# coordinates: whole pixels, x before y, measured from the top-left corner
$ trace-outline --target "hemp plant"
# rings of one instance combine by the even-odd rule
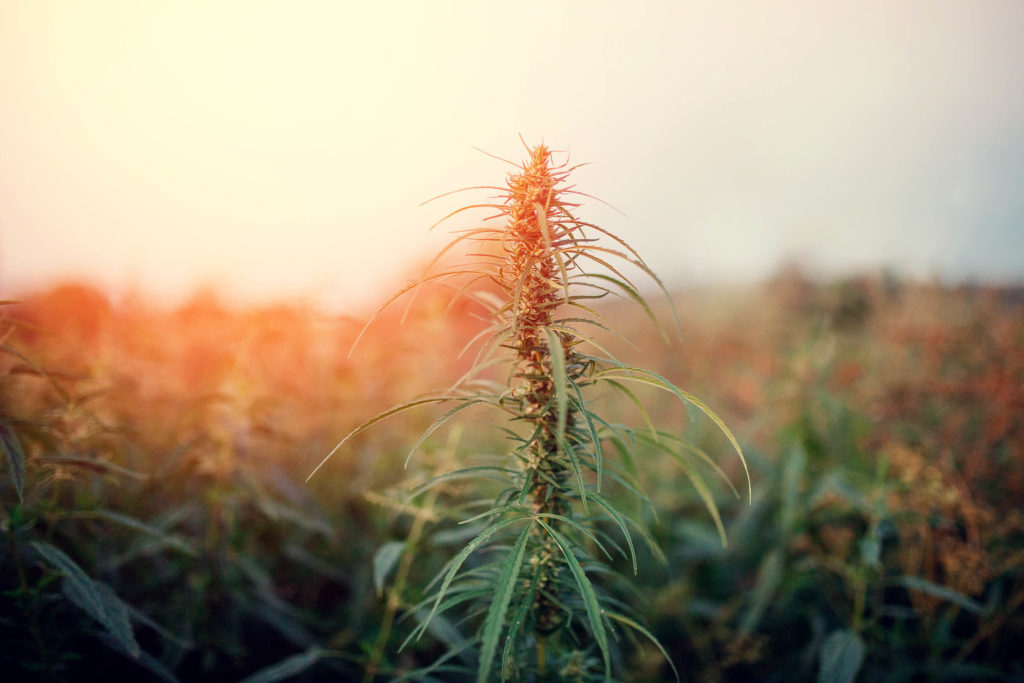
[[[405,402],[370,419],[346,436],[317,469],[352,436],[397,412],[432,403],[453,406],[429,426],[410,451],[410,456],[438,428],[468,408],[485,405],[504,413],[511,422],[505,431],[512,445],[505,463],[465,468],[441,474],[417,489],[415,495],[452,478],[498,477],[505,486],[484,512],[462,521],[477,531],[431,583],[427,600],[409,609],[420,621],[409,638],[420,638],[436,615],[459,607],[477,631],[472,639],[477,680],[505,680],[610,678],[615,644],[622,630],[632,630],[651,640],[668,659],[665,649],[610,590],[609,545],[629,559],[635,575],[638,567],[632,532],[650,540],[643,528],[623,512],[607,491],[609,480],[642,499],[632,454],[642,443],[673,456],[683,465],[725,540],[721,521],[708,487],[689,458],[701,458],[721,472],[704,452],[675,435],[655,428],[633,387],[643,385],[663,390],[707,415],[725,434],[742,461],[741,447],[720,418],[704,403],[653,371],[621,362],[603,348],[590,330],[619,334],[590,303],[613,294],[636,301],[653,320],[655,316],[636,286],[622,271],[625,264],[646,274],[668,295],[660,281],[628,243],[604,229],[576,218],[574,197],[585,196],[566,183],[574,167],[554,161],[552,151],[542,144],[528,149],[530,158],[508,175],[506,186],[464,188],[499,192],[493,201],[461,207],[439,222],[472,208],[496,211],[477,228],[458,231],[419,279],[390,298],[381,309],[408,291],[429,282],[446,282],[455,290],[454,297],[471,296],[488,308],[492,324],[476,340],[482,342],[472,369],[448,391]],[[641,410],[646,429],[627,427],[594,409],[592,395],[602,389],[620,395]],[[444,254],[463,243],[477,245],[476,261],[434,271]],[[483,380],[484,371],[504,362],[509,367],[505,383]],[[609,526],[622,534],[625,549],[602,528]],[[456,652],[443,657],[450,668]]]

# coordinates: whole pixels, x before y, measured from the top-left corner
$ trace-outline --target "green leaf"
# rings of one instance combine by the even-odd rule
[[[627,259],[646,273],[657,285],[668,302],[673,316],[677,332],[681,332],[681,324],[676,309],[669,292],[661,280],[640,256],[634,248],[628,243],[611,232],[599,226],[590,223],[576,222],[580,225],[585,225],[605,235],[621,245],[635,258],[633,259]]]
[[[607,615],[610,619],[617,621],[626,625],[640,633],[653,643],[661,653],[673,671],[676,681],[680,681],[678,670],[665,649],[658,639],[647,629],[635,621],[621,614],[613,612],[608,612]]]
[[[153,680],[159,679],[171,683],[180,683],[179,680],[167,666],[158,659],[144,650],[141,651],[139,656],[135,657],[130,654],[119,641],[108,633],[102,633],[101,637],[104,643],[112,649],[120,653],[131,657],[136,664],[152,673],[156,677]]]
[[[604,381],[611,385],[618,391],[627,397],[638,409],[645,424],[655,440],[657,440],[659,432],[655,427],[646,408],[636,395],[627,387],[620,382],[612,379],[605,379]]]
[[[605,556],[612,560],[611,555],[593,532],[578,522],[566,516],[552,513],[536,513],[535,516],[539,519],[554,519],[560,521],[573,527],[582,533],[598,546]]]
[[[106,584],[92,579],[69,557],[62,551],[54,546],[44,542],[35,541],[30,544],[52,567],[64,575],[63,590],[69,600],[87,614],[101,623],[131,657],[138,658],[142,651],[135,639],[131,623],[129,608]]]
[[[598,374],[610,373],[623,370],[652,378],[646,379],[632,375],[619,375],[618,378],[656,387],[672,393],[685,402],[692,404],[706,414],[725,435],[738,455],[744,468],[748,486],[748,498],[752,503],[752,482],[747,462],[738,441],[721,418],[697,397],[679,388],[656,372],[636,367],[627,367],[623,368],[612,368]]]
[[[525,554],[525,548],[529,535],[533,528],[533,523],[524,528],[504,564],[497,584],[494,588],[493,597],[482,629],[480,658],[477,681],[483,683],[488,679],[509,604],[513,595]]]
[[[426,429],[410,450],[404,462],[404,467],[408,467],[409,462],[415,452],[419,447],[431,434],[456,415],[466,409],[478,404],[487,402],[483,399],[477,398],[467,400],[451,409],[441,416]]]
[[[630,534],[628,530],[624,516],[616,510],[611,501],[601,494],[592,492],[591,496],[609,515],[619,526],[625,538],[629,548],[633,569],[634,575],[638,575],[638,565],[634,545]]]
[[[286,658],[275,664],[260,670],[244,679],[239,683],[274,683],[291,678],[307,670],[328,654],[324,650],[317,648],[312,648],[304,652]]]
[[[498,522],[486,528],[482,531],[461,550],[449,564],[444,579],[435,599],[434,604],[424,621],[419,625],[417,639],[421,636],[437,612],[439,605],[461,566],[472,552],[486,541],[496,532],[512,524],[527,518],[529,515],[522,515]]]
[[[861,667],[865,653],[865,647],[862,639],[855,633],[849,630],[839,630],[832,633],[825,639],[820,652],[820,666],[817,683],[852,683]]]
[[[559,334],[553,330],[545,327],[545,332],[547,336],[552,369],[552,377],[554,385],[557,416],[557,426],[556,439],[560,442],[564,440],[568,409],[567,380],[564,351]]]
[[[690,453],[698,458],[713,469],[729,488],[737,499],[740,499],[740,494],[729,478],[717,463],[702,449],[683,439],[671,434],[662,433],[661,436],[677,442],[685,451]]]
[[[636,466],[629,448],[623,440],[616,434],[610,438],[610,441],[618,453],[626,473],[635,481],[638,476]],[[632,438],[632,433],[629,434]],[[635,443],[635,439],[632,441]]]
[[[565,367],[565,355],[559,334],[553,330],[545,328],[548,341],[552,370],[552,378],[554,386],[557,417],[557,422],[555,438],[559,449],[569,457],[576,478],[578,491],[580,496],[584,511],[588,510],[587,498],[579,458],[565,437],[569,403],[567,390],[568,386],[568,380]]]
[[[740,621],[740,633],[745,636],[752,632],[760,620],[783,578],[784,566],[784,560],[781,550],[772,550],[764,559],[759,568],[756,584],[749,605]]]
[[[25,456],[18,438],[12,429],[4,422],[0,422],[0,447],[6,456],[16,492],[20,501],[23,501],[23,488],[25,473]]]
[[[544,527],[559,547],[563,554],[580,591],[580,595],[584,604],[591,631],[601,651],[604,661],[606,677],[610,676],[610,652],[603,617],[603,612],[592,585],[574,553],[567,539],[541,519],[537,519],[538,523]]]
[[[387,577],[394,568],[406,546],[405,542],[399,541],[392,541],[384,544],[375,552],[373,559],[373,581],[378,596],[382,596],[383,590],[384,582]]]
[[[906,575],[898,578],[897,583],[911,590],[917,590],[951,602],[968,611],[980,615],[985,615],[989,612],[985,607],[963,594],[947,587],[916,576]]]
[[[728,546],[726,532],[716,503],[712,493],[700,473],[678,453],[670,452],[676,461],[685,472],[715,523],[723,548]]]
[[[181,537],[167,533],[163,530],[129,516],[109,510],[102,509],[94,512],[93,516],[133,529],[149,536],[188,555],[195,556],[197,552],[193,546]]]
[[[336,452],[351,438],[379,421],[398,413],[421,405],[464,399],[462,396],[445,396],[429,397],[407,402],[394,407],[381,413],[360,425],[343,438],[323,459],[306,478],[307,483]]]
[[[667,342],[668,338],[654,313],[646,301],[631,284],[627,283],[624,277],[622,280],[608,275],[597,273],[588,273],[587,278],[596,278],[610,282],[618,287],[626,293],[630,299],[631,299],[641,307],[655,326],[663,340]],[[597,261],[606,266],[608,265],[602,261]]]
[[[508,680],[512,673],[512,662],[516,637],[525,623],[529,611],[533,604],[538,582],[543,571],[543,565],[538,563],[529,587],[519,604],[514,614],[508,629],[503,650],[501,672],[502,680]]]
[[[433,477],[421,484],[411,491],[408,498],[413,499],[440,483],[451,479],[474,478],[489,478],[506,483],[507,479],[490,473],[502,473],[516,475],[520,472],[514,469],[496,466],[476,466],[452,471]]]
[[[576,395],[577,401],[577,412],[583,416],[590,433],[591,442],[595,448],[593,453],[596,467],[596,490],[600,493],[603,476],[603,454],[601,444],[601,439],[594,423],[591,413],[587,408],[585,404],[580,386],[575,381],[569,380],[572,386]]]

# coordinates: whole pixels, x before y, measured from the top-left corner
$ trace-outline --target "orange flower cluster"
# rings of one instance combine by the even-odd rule
[[[509,176],[505,212],[509,218],[504,243],[506,262],[499,269],[501,285],[511,300],[507,313],[519,362],[517,377],[525,382],[519,392],[520,416],[537,424],[525,469],[534,508],[538,513],[564,516],[570,514],[566,483],[571,474],[571,465],[566,454],[561,452],[556,433],[560,417],[553,408],[555,392],[550,344],[546,334],[554,323],[554,311],[568,300],[568,274],[571,264],[559,250],[560,246],[575,243],[569,209],[576,205],[563,202],[564,182],[569,172],[565,165],[554,167],[548,147],[540,144],[530,150],[530,159],[520,173]],[[555,631],[564,621],[563,609],[541,591],[537,601],[537,631],[544,633]],[[531,564],[542,566],[541,585],[553,582],[559,570],[558,551],[547,535],[541,550],[531,560]],[[558,331],[564,363],[573,378],[579,374],[581,366],[572,350],[577,340],[569,333]],[[573,409],[569,409],[563,419],[563,431],[571,431],[574,423]]]

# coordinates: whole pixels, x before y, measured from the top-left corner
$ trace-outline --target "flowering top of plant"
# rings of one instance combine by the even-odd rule
[[[506,187],[466,188],[498,190],[498,201],[462,207],[445,218],[472,208],[496,210],[483,226],[458,232],[421,277],[384,304],[431,280],[456,284],[454,298],[471,295],[493,315],[473,368],[448,392],[406,402],[363,423],[338,444],[392,414],[427,403],[455,403],[417,441],[409,455],[438,428],[465,409],[482,404],[503,411],[516,425],[508,465],[471,467],[442,474],[418,489],[416,494],[453,477],[502,477],[507,484],[487,511],[462,523],[475,525],[475,537],[442,569],[434,595],[411,611],[421,619],[412,636],[421,636],[437,613],[471,604],[466,617],[477,622],[477,680],[488,680],[500,669],[501,678],[545,677],[549,667],[576,671],[580,677],[611,675],[614,641],[608,635],[625,626],[655,640],[595,576],[604,572],[602,556],[610,558],[604,524],[619,528],[636,574],[637,564],[630,527],[646,537],[641,527],[618,509],[618,499],[602,488],[608,478],[622,491],[640,495],[632,454],[642,445],[669,453],[679,461],[701,495],[725,542],[723,527],[709,490],[691,459],[710,461],[709,457],[674,433],[655,429],[644,411],[645,431],[634,430],[596,412],[586,395],[603,387],[644,408],[630,386],[642,385],[666,391],[702,411],[720,427],[742,459],[741,448],[724,424],[705,404],[658,374],[617,360],[580,327],[586,325],[617,334],[598,312],[588,306],[591,300],[619,294],[636,302],[654,317],[638,289],[621,270],[623,264],[637,268],[662,285],[629,244],[602,228],[576,219],[570,195],[586,196],[565,183],[574,167],[556,163],[546,145],[529,148],[529,159],[508,176]],[[443,254],[464,241],[478,242],[480,261],[431,273]],[[505,385],[478,380],[481,371],[503,360],[511,365]],[[488,547],[505,559],[462,571],[474,553]],[[610,462],[603,445],[610,444],[619,457]],[[609,247],[587,233],[596,234],[615,244]],[[500,228],[486,223],[503,217]]]

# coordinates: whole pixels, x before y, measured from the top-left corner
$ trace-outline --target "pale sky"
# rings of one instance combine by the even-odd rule
[[[426,228],[472,194],[418,206],[433,195],[467,185],[501,184],[509,167],[471,148],[520,161],[524,153],[518,136],[571,152],[574,162],[591,162],[574,175],[577,188],[611,203],[626,215],[589,201],[578,213],[626,237],[668,283],[734,282],[761,279],[794,257],[827,275],[887,266],[916,277],[1024,282],[1024,2],[1017,0],[834,2],[257,2],[0,0],[0,299],[66,276],[90,279],[118,294],[132,288],[173,301],[203,285],[216,285],[243,302],[304,296],[332,306],[379,301],[445,240]]]

